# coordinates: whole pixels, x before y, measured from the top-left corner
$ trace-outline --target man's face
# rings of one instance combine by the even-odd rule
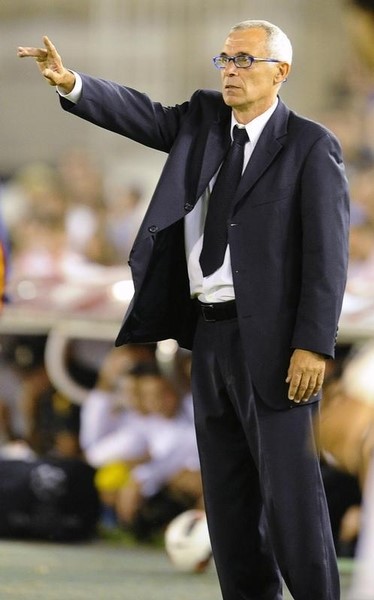
[[[168,382],[159,376],[145,375],[139,379],[138,386],[138,390],[141,401],[143,412],[147,414],[160,414],[168,418],[173,417],[178,408],[178,399]]]
[[[279,85],[288,74],[289,66],[285,63],[278,63],[254,62],[250,68],[237,68],[231,60],[228,65],[221,71],[222,88],[223,98],[226,104],[233,108],[235,115],[239,122],[245,123],[269,108],[275,100]],[[233,56],[245,53],[260,58],[270,58],[266,46],[266,32],[262,29],[237,30],[230,33],[222,49],[222,54]]]

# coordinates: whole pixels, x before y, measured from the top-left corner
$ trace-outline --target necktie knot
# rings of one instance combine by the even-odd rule
[[[234,142],[240,145],[240,146],[244,146],[247,141],[249,141],[249,138],[247,132],[245,128],[241,128],[236,125],[235,125],[233,129],[233,136]]]

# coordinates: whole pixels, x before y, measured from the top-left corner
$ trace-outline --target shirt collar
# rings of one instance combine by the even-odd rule
[[[256,144],[266,124],[274,112],[278,104],[278,96],[275,102],[263,113],[254,119],[244,126],[247,132],[249,139],[252,144]],[[232,111],[231,122],[231,137],[233,140],[233,129],[236,124],[240,127],[243,127],[243,125],[237,122]]]

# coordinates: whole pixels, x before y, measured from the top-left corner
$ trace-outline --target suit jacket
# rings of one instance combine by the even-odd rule
[[[296,115],[280,99],[278,106],[265,127],[244,173],[234,199],[228,230],[234,286],[243,347],[255,388],[266,403],[275,408],[294,406],[287,398],[286,375],[292,350],[297,347],[333,357],[347,271],[349,214],[349,197],[340,146],[333,134],[321,125]],[[221,93],[199,89],[185,104],[165,108],[137,91],[108,81],[100,80],[81,74],[83,85],[82,97],[76,105],[61,99],[63,108],[91,122],[148,146],[165,152],[169,155],[130,255],[130,262],[135,290],[134,296],[125,316],[116,344],[147,342],[170,338],[176,339],[182,347],[192,348],[196,316],[190,294],[184,247],[183,218],[192,209],[221,163],[230,140],[229,133],[231,109],[224,104]]]

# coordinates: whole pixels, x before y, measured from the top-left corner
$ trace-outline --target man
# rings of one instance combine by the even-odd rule
[[[131,89],[67,70],[49,39],[44,37],[45,48],[19,48],[19,57],[34,56],[44,77],[61,92],[63,108],[94,123],[170,154],[130,255],[135,292],[116,343],[143,342],[175,337],[181,346],[193,349],[192,380],[196,425],[211,541],[224,600],[281,600],[282,575],[295,600],[338,600],[339,582],[327,510],[312,432],[327,358],[332,357],[345,282],[347,262],[348,193],[339,144],[328,130],[291,112],[277,95],[290,73],[293,52],[289,39],[279,28],[265,21],[245,21],[232,28],[214,64],[221,70],[222,93],[199,89],[187,103],[166,108]],[[235,189],[229,178],[239,164],[244,172]],[[227,215],[223,208],[231,195]]]

